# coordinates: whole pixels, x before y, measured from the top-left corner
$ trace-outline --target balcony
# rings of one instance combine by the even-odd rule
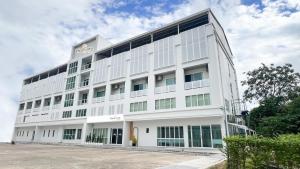
[[[80,83],[80,87],[84,87],[89,85],[89,79],[86,79],[81,82]]]
[[[209,81],[208,79],[204,79],[202,80],[193,81],[189,82],[185,82],[185,90],[187,90],[197,88],[208,87],[209,85]]]
[[[31,109],[27,109],[26,108],[25,113],[31,113]]]
[[[145,90],[131,91],[130,96],[130,97],[134,98],[135,97],[146,96],[147,94],[147,89],[143,89]]]
[[[120,93],[118,94],[110,95],[110,100],[112,101],[117,100],[124,99],[124,93]]]
[[[40,107],[36,107],[38,108],[34,108],[33,111],[34,112],[39,112],[40,111]]]
[[[46,111],[50,109],[50,105],[46,105],[48,106],[45,106],[41,109],[44,111]]]
[[[78,100],[78,105],[84,105],[88,103],[88,100],[86,99],[80,99],[82,100]]]
[[[105,97],[95,97],[94,99],[93,97],[92,103],[97,103],[104,102],[105,101]]]
[[[175,92],[176,90],[176,85],[175,84],[173,85],[169,85],[157,87],[155,89],[155,94],[167,93],[171,92]]]
[[[57,109],[61,108],[61,104],[59,102],[58,104],[54,104],[52,107],[52,109]]]
[[[87,70],[91,68],[91,63],[87,63],[81,66],[81,71],[83,71]]]

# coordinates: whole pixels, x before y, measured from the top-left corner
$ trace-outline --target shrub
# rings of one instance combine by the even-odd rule
[[[227,165],[228,169],[243,169],[247,168],[251,169],[278,168],[282,168],[293,169],[300,168],[300,134],[296,135],[282,135],[275,138],[271,138],[254,136],[243,137],[237,136],[229,137],[224,139],[226,143],[226,152],[228,160]]]

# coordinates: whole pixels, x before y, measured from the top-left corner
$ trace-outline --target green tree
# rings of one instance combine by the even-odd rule
[[[251,110],[250,115],[246,118],[250,118],[250,127],[255,130],[259,134],[267,136],[273,136],[277,134],[284,133],[294,133],[299,132],[299,124],[300,105],[300,101],[298,97],[300,93],[300,89],[299,85],[300,79],[300,74],[295,72],[291,64],[286,64],[282,66],[277,66],[275,67],[272,63],[269,67],[262,63],[262,66],[252,71],[247,72],[247,79],[244,81],[242,81],[242,85],[246,85],[249,87],[245,90],[244,95],[244,100],[251,102],[255,100],[259,101],[259,106]]]
[[[250,102],[254,100],[258,100],[260,102],[265,100],[269,98],[283,98],[276,101],[287,101],[299,96],[300,90],[299,84],[300,80],[300,74],[295,72],[291,64],[286,64],[282,66],[275,66],[272,63],[269,67],[263,64],[258,68],[253,70],[246,73],[248,79],[242,81],[242,85],[245,85],[249,87],[244,91],[244,96],[243,96],[245,100]]]

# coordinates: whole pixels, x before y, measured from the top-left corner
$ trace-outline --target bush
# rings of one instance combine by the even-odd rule
[[[278,168],[282,168],[293,169],[300,168],[300,134],[296,135],[282,135],[275,138],[260,137],[254,136],[243,137],[237,136],[229,137],[224,139],[226,143],[226,152],[228,161],[227,164],[228,169],[253,169]]]

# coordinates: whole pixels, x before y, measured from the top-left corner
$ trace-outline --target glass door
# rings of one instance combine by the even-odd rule
[[[111,144],[122,144],[122,133],[123,135],[122,131],[122,128],[117,128],[119,129],[115,128],[112,128],[111,131]]]

